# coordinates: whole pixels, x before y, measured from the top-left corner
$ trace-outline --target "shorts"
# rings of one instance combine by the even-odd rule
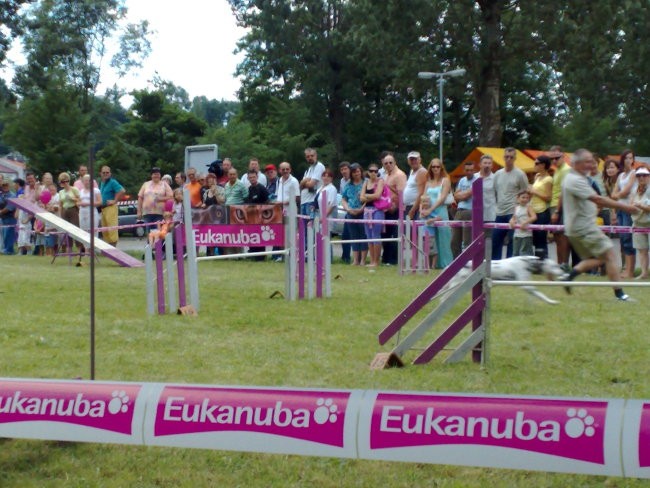
[[[596,229],[579,236],[567,236],[572,247],[577,252],[581,259],[599,258],[613,248],[613,243],[600,229]]]
[[[632,233],[633,246],[635,250],[646,250],[650,249],[650,233]]]

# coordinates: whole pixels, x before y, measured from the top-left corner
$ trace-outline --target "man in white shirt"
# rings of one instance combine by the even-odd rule
[[[291,165],[287,162],[281,162],[279,166],[280,177],[278,181],[276,192],[277,197],[275,202],[280,203],[286,206],[289,204],[290,195],[292,190],[297,203],[300,193],[299,182],[291,173]]]
[[[258,176],[258,183],[266,187],[267,181],[266,177],[260,170],[260,166],[258,158],[251,158],[249,161],[248,171],[254,170]],[[248,172],[246,172],[241,178],[241,182],[246,186],[247,190],[251,185],[248,178]]]
[[[322,178],[322,174],[325,170],[325,166],[317,160],[317,153],[315,149],[308,147],[305,151],[305,157],[309,165],[308,169],[305,172],[303,178],[300,182],[300,214],[314,218],[315,203],[314,202],[316,193],[321,185]]]

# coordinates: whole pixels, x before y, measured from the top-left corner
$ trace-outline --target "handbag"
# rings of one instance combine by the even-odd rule
[[[390,188],[388,184],[384,184],[381,196],[380,198],[374,201],[374,205],[375,209],[379,210],[384,211],[390,208],[392,204],[391,197],[391,192]]]

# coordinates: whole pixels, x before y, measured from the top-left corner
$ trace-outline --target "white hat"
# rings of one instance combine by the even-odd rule
[[[641,166],[643,167],[638,168],[635,173],[637,175],[650,175],[650,171],[645,167]]]
[[[415,158],[419,158],[421,157],[419,152],[415,151],[408,152],[407,159]]]

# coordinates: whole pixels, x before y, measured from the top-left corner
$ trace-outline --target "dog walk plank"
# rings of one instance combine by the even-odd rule
[[[34,215],[39,219],[49,224],[59,230],[69,235],[75,240],[82,243],[86,247],[90,247],[90,234],[76,226],[71,224],[60,217],[52,213],[47,211],[35,204],[24,199],[17,198],[13,198],[9,200],[20,209]],[[130,255],[108,244],[101,239],[95,238],[94,243],[95,251],[98,251],[104,256],[124,267],[142,267],[143,263]]]

